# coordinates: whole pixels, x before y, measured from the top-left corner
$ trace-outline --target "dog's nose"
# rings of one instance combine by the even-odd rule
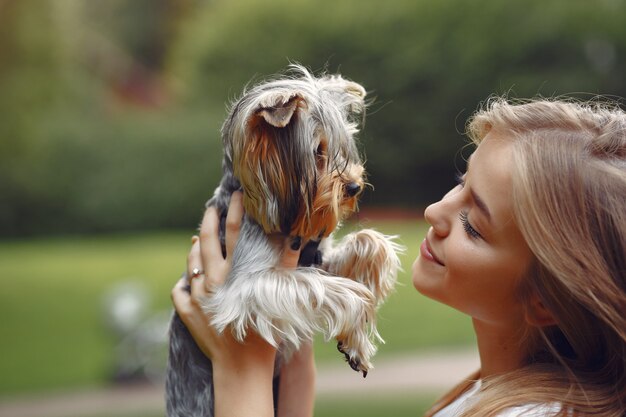
[[[361,191],[361,186],[357,183],[353,183],[346,184],[345,190],[346,194],[351,197],[355,196],[357,194]]]

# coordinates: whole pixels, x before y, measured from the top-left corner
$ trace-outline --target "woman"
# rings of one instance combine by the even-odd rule
[[[583,415],[626,416],[626,220],[626,116],[623,111],[590,104],[543,101],[514,105],[502,100],[493,100],[469,122],[469,135],[477,147],[458,186],[424,212],[430,227],[412,269],[414,285],[420,293],[472,316],[482,368],[442,398],[426,415],[431,416],[560,416]],[[273,415],[271,380],[275,351],[252,334],[243,346],[236,343],[227,335],[216,335],[195,301],[228,274],[229,258],[223,260],[216,237],[217,215],[209,210],[203,222],[200,241],[195,238],[188,262],[189,268],[204,268],[207,274],[193,280],[191,298],[182,289],[182,282],[173,290],[173,302],[201,347],[210,355],[216,368],[216,416]],[[309,348],[295,359],[308,364],[301,369],[286,367],[284,377],[299,384],[282,384],[278,415],[311,415],[314,372]],[[228,216],[231,232],[227,241],[228,253],[232,252],[242,211],[237,195]],[[296,266],[298,253],[285,244],[284,268]]]

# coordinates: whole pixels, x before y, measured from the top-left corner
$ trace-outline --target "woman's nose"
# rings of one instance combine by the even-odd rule
[[[432,227],[435,234],[440,237],[444,237],[450,232],[450,224],[449,213],[450,209],[447,204],[446,198],[439,201],[428,206],[424,212],[424,218]]]

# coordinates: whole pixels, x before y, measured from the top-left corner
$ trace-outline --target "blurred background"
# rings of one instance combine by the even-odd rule
[[[236,98],[246,84],[258,82],[297,61],[318,74],[339,72],[364,86],[373,100],[360,141],[373,189],[363,197],[360,214],[345,229],[365,226],[400,235],[408,249],[402,263],[408,272],[426,228],[420,216],[425,206],[445,193],[464,166],[465,120],[492,94],[518,98],[567,95],[585,99],[626,96],[626,3],[618,0],[490,0],[396,0],[385,2],[365,0],[107,0],[0,0],[0,338],[0,416],[14,404],[28,404],[125,387],[161,389],[170,289],[184,268],[190,238],[221,174],[220,126],[226,114],[226,105]],[[425,357],[429,352],[470,350],[474,339],[469,320],[416,294],[404,272],[398,291],[381,311],[380,330],[386,341],[376,360]],[[442,390],[434,388],[368,395],[319,396],[316,415],[420,415]],[[159,401],[134,409],[95,410],[90,404],[59,416],[162,416]],[[316,344],[318,363],[350,372],[330,344]]]

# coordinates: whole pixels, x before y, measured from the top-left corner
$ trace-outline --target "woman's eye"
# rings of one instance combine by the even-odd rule
[[[466,233],[470,238],[475,239],[482,238],[482,237],[478,231],[471,225],[468,219],[468,213],[464,211],[462,211],[459,215],[460,220],[464,229]]]

